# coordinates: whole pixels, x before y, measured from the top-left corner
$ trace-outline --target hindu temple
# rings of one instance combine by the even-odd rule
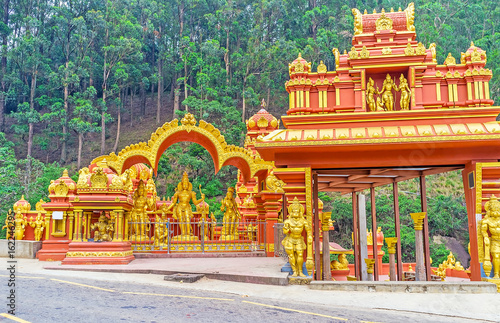
[[[489,82],[493,73],[486,67],[487,53],[472,42],[457,59],[450,54],[443,62],[437,62],[435,45],[418,42],[414,22],[415,11],[413,2],[405,9],[366,13],[353,8],[354,32],[351,48],[332,50],[336,66],[327,67],[323,62],[313,64],[300,54],[289,65],[289,79],[284,86],[289,98],[288,112],[280,120],[263,108],[247,120],[247,135],[243,148],[228,144],[218,129],[188,113],[180,121],[175,119],[158,128],[148,141],[130,145],[118,153],[98,157],[79,171],[78,182],[73,181],[66,172],[48,187],[49,202],[40,202],[34,211],[23,198],[14,205],[16,239],[44,241],[37,256],[40,261],[61,260],[63,264],[127,264],[139,253],[216,252],[258,253],[273,257],[277,248],[283,248],[289,260],[292,277],[320,280],[350,276],[355,280],[377,280],[380,275],[390,273],[391,280],[404,280],[408,267],[402,260],[398,198],[398,183],[417,177],[420,183],[421,208],[411,213],[416,233],[414,275],[416,280],[430,280],[448,270],[465,270],[451,258],[439,268],[431,268],[428,220],[425,176],[461,169],[467,206],[471,259],[468,278],[473,281],[486,280],[499,284],[500,260],[500,124],[496,120],[500,110],[490,98]],[[160,157],[169,146],[182,141],[198,143],[210,153],[217,173],[224,166],[232,165],[239,169],[237,187],[228,189],[222,201],[223,221],[218,223],[205,200],[202,187],[196,194],[186,172],[170,200],[157,196],[154,178]],[[327,236],[336,215],[323,211],[318,192],[338,192],[353,196],[353,250],[332,247]],[[369,190],[373,206],[375,199],[375,187],[390,184],[394,191],[395,237],[385,237],[381,231],[366,233],[365,190]],[[381,264],[381,245],[388,244],[390,264]],[[371,228],[378,228],[374,206],[371,211]],[[349,264],[345,254],[354,254],[354,264]],[[332,248],[338,257],[330,263]],[[279,234],[275,234],[276,223],[281,223]]]

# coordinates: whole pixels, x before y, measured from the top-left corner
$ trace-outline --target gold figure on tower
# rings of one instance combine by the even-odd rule
[[[184,172],[181,182],[178,183],[176,191],[172,199],[172,203],[167,210],[173,209],[173,218],[177,220],[179,223],[181,234],[173,238],[175,240],[185,241],[198,239],[192,234],[191,221],[193,214],[191,209],[190,200],[196,205],[205,200],[205,196],[202,192],[200,201],[196,199],[196,193],[192,189],[192,185],[189,181],[187,173]]]
[[[221,203],[221,209],[224,213],[223,220],[223,226],[221,235],[220,240],[230,240],[239,239],[238,230],[239,220],[241,216],[238,210],[237,204],[235,200],[233,195],[234,191],[234,187],[229,187],[226,196]]]
[[[305,228],[308,236],[310,235],[311,228],[304,216],[304,206],[299,201],[296,196],[292,203],[288,208],[289,214],[289,218],[284,221],[283,231],[286,235],[282,242],[283,245],[288,255],[289,261],[293,271],[293,277],[298,277],[296,276],[305,277],[306,275],[302,272],[303,260],[303,255],[306,248],[306,244],[303,238],[302,233]]]
[[[486,215],[481,222],[481,231],[484,243],[484,258],[483,267],[487,276],[489,276],[493,267],[494,279],[500,279],[500,207],[500,203],[496,197],[492,195],[489,201],[485,205]]]
[[[368,83],[367,82],[366,97],[366,101],[368,105],[369,111],[376,111],[377,109],[375,98],[374,96],[377,92],[377,91],[374,86],[374,81],[370,76]]]
[[[21,240],[24,238],[25,234],[25,226],[27,223],[27,221],[19,209],[16,213],[14,223],[15,221],[15,227],[14,236],[16,240]]]
[[[381,91],[379,91],[377,86],[377,93],[382,95],[381,101],[387,111],[393,111],[394,105],[394,97],[392,93],[392,89],[397,90],[397,88],[394,82],[391,78],[389,74],[387,74],[385,79],[383,83],[383,86]]]

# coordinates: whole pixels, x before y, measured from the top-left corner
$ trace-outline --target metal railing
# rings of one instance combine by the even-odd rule
[[[165,252],[169,253],[174,252],[210,252],[239,251],[244,252],[265,250],[265,242],[258,237],[265,237],[265,223],[254,221],[241,221],[238,223],[229,223],[219,222],[215,225],[211,222],[199,221],[183,222],[166,220],[165,222],[128,222],[128,239],[132,244],[133,250],[137,252]]]
[[[288,256],[282,244],[282,242],[286,235],[283,232],[283,228],[284,224],[282,223],[276,223],[273,225],[274,233],[274,253],[275,257],[281,257],[287,259],[288,259]]]

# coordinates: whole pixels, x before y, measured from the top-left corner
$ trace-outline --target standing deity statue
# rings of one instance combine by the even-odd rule
[[[43,231],[45,227],[45,218],[44,220],[39,212],[36,218],[37,219],[32,219],[29,221],[29,225],[33,228],[34,228],[35,241],[41,241]]]
[[[153,199],[148,199],[147,194],[146,187],[143,180],[140,180],[137,188],[133,196],[133,201],[134,205],[130,213],[130,218],[132,234],[130,239],[134,241],[142,241],[147,240],[146,231],[149,231],[150,225],[150,221],[147,212],[148,209],[153,209],[155,205]]]
[[[14,223],[15,221],[15,227],[14,236],[16,240],[22,240],[25,236],[25,227],[27,223],[27,222],[24,216],[19,209],[16,213]]]
[[[392,89],[397,90],[396,86],[394,82],[391,78],[389,74],[388,75],[387,73],[385,81],[384,79],[382,90],[379,91],[377,87],[377,93],[382,95],[381,101],[387,111],[393,111],[394,105],[394,97],[392,93]]]
[[[197,238],[192,234],[191,221],[193,215],[190,203],[192,201],[196,205],[205,200],[205,196],[202,192],[200,201],[196,199],[196,193],[192,189],[192,185],[189,181],[187,173],[184,172],[181,182],[178,183],[176,191],[172,199],[172,204],[168,207],[168,211],[173,208],[173,218],[177,220],[179,223],[181,234],[173,238],[175,240],[179,240],[183,241],[190,240],[196,240]]]
[[[411,95],[411,91],[408,85],[408,83],[406,79],[403,74],[401,74],[399,88],[398,86],[397,91],[401,91],[401,95],[400,104],[401,110],[409,110],[410,99]]]
[[[482,241],[484,244],[484,251],[480,252],[480,255],[484,255],[483,266],[485,274],[489,277],[492,269],[493,269],[493,279],[500,279],[500,202],[493,194],[489,201],[485,204],[486,216],[480,221],[480,225],[482,237]]]
[[[238,230],[239,220],[241,216],[239,212],[237,204],[234,197],[234,188],[229,186],[226,196],[221,203],[221,211],[224,212],[222,233],[220,239],[221,240],[233,240],[239,238]]]
[[[296,196],[292,204],[288,207],[289,217],[284,222],[283,231],[286,235],[282,242],[283,245],[288,255],[289,261],[293,271],[293,277],[306,277],[302,271],[304,250],[306,250],[306,244],[302,235],[305,228],[308,236],[310,235],[311,228],[304,216],[304,206],[299,201]]]
[[[368,105],[369,111],[377,111],[377,107],[374,95],[377,93],[377,92],[374,86],[374,81],[370,76],[368,83],[367,82],[366,97],[366,102]]]
[[[104,211],[103,211],[100,216],[98,222],[95,223],[91,225],[91,230],[97,229],[94,233],[94,241],[112,241],[112,233],[114,230],[113,224],[112,223],[110,224],[107,217],[106,216]]]

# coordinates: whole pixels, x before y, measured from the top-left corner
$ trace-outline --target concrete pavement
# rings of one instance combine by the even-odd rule
[[[166,259],[138,259],[128,265],[112,266],[116,268],[112,273],[103,266],[82,266],[86,268],[63,268],[59,262],[41,262],[30,259],[17,259],[17,274],[20,279],[24,275],[35,275],[39,274],[76,279],[83,278],[89,278],[106,281],[133,282],[144,284],[146,289],[149,284],[171,287],[194,289],[208,292],[213,291],[230,293],[244,296],[251,296],[336,306],[349,308],[378,309],[394,311],[403,311],[415,313],[428,313],[461,319],[469,318],[483,321],[500,322],[500,293],[463,294],[459,292],[451,293],[364,292],[358,291],[313,290],[306,286],[289,285],[285,286],[274,285],[252,284],[233,281],[226,281],[204,278],[192,284],[164,281],[164,274],[182,272],[205,272],[209,274],[246,275],[254,278],[263,276],[281,279],[285,274],[278,272],[285,260],[278,258],[197,258],[191,259],[168,258]],[[0,258],[0,273],[3,277],[7,276],[7,258]],[[84,269],[93,271],[82,271],[76,269]],[[140,273],[141,267],[143,271],[148,273]],[[129,267],[129,269],[117,267]]]

